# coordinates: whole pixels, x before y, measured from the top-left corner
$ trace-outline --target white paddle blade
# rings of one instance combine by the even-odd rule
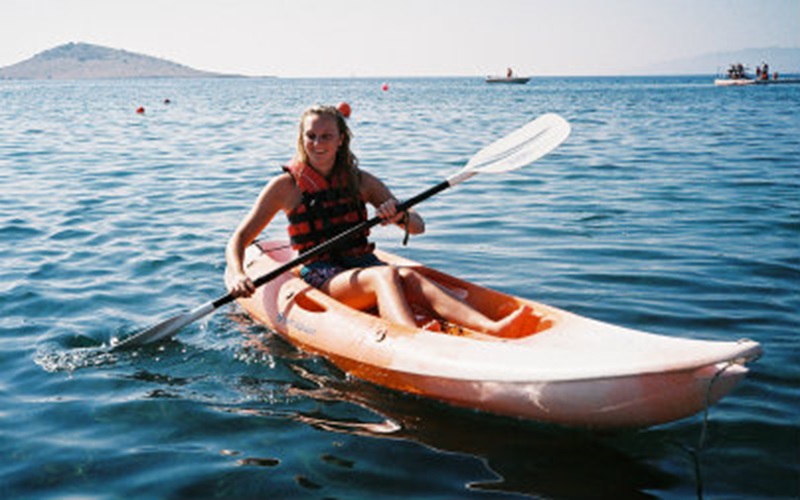
[[[178,315],[151,327],[118,341],[113,341],[111,346],[112,350],[142,346],[146,344],[154,343],[173,336],[184,327],[215,310],[213,302],[208,302],[190,311]]]
[[[480,150],[466,165],[463,172],[482,173],[501,173],[521,168],[537,160],[557,147],[568,137],[571,131],[571,126],[565,119],[555,113],[547,113]]]

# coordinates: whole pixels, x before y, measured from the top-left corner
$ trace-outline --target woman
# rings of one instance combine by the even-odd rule
[[[292,162],[262,190],[250,212],[244,218],[228,242],[226,256],[228,265],[235,275],[229,290],[235,297],[248,297],[256,290],[244,270],[243,258],[245,248],[254,241],[280,210],[286,214],[290,222],[289,233],[293,248],[302,252],[367,219],[365,202],[371,204],[385,224],[396,224],[410,234],[422,234],[425,229],[424,221],[416,211],[397,212],[397,201],[387,187],[375,176],[358,168],[357,159],[350,149],[351,133],[343,116],[333,106],[318,106],[306,110],[301,117],[296,154]],[[413,311],[406,297],[422,298],[429,308],[445,319],[472,329],[494,335],[514,335],[534,319],[529,308],[521,308],[496,322],[454,297],[431,281],[413,270],[384,264],[373,253],[374,245],[369,243],[366,232],[362,235],[352,238],[328,253],[313,259],[301,267],[300,274],[305,281],[327,293],[337,300],[357,309],[377,308],[381,317],[398,324],[417,326]],[[435,330],[439,323],[432,322],[428,327]]]

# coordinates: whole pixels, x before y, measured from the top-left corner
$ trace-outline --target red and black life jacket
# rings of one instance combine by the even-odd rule
[[[282,168],[291,175],[302,193],[302,202],[288,214],[289,225],[288,230],[292,247],[300,253],[320,244],[368,219],[365,202],[358,197],[354,198],[348,186],[346,173],[342,172],[327,179],[314,169],[304,164],[293,163]],[[368,242],[369,230],[367,229],[361,234],[350,238],[328,253],[317,257],[311,260],[335,260],[337,256],[357,256],[374,251],[374,245]]]

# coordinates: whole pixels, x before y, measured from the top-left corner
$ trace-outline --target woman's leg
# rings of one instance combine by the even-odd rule
[[[358,309],[367,309],[377,305],[380,316],[395,323],[411,326],[416,326],[414,315],[406,298],[401,276],[396,267],[387,265],[347,270],[335,275],[320,288],[336,300]]]
[[[526,307],[519,308],[498,321],[492,320],[466,303],[458,299],[429,279],[409,268],[400,268],[399,274],[407,291],[415,296],[424,297],[430,306],[435,312],[448,321],[482,332],[498,335],[515,335],[534,319],[532,311]]]
[[[406,295],[423,298],[434,311],[448,321],[479,331],[496,335],[515,336],[535,319],[531,310],[525,307],[519,308],[498,321],[494,321],[464,302],[459,300],[427,278],[410,269],[387,265],[366,268],[352,269],[339,273],[322,286],[322,290],[341,302],[358,309],[366,309],[377,305],[380,316],[393,322],[409,326],[416,326],[415,318]]]

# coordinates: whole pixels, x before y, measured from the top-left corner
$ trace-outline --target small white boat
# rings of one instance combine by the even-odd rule
[[[260,287],[251,298],[237,300],[249,315],[303,350],[320,354],[351,375],[382,386],[463,407],[520,418],[587,428],[627,428],[646,427],[694,415],[732,391],[747,373],[746,363],[760,356],[762,347],[754,341],[713,341],[678,338],[652,334],[596,321],[547,305],[494,291],[385,252],[376,252],[381,259],[397,266],[409,266],[494,319],[527,304],[536,316],[526,329],[511,337],[492,336],[444,323],[442,333],[392,324],[371,313],[347,307],[288,272]],[[246,267],[253,279],[296,257],[286,242],[259,242],[247,248]],[[422,313],[421,323],[431,320]]]
[[[486,83],[494,83],[517,84],[527,84],[531,77],[520,77],[492,76],[488,76],[486,79]]]

